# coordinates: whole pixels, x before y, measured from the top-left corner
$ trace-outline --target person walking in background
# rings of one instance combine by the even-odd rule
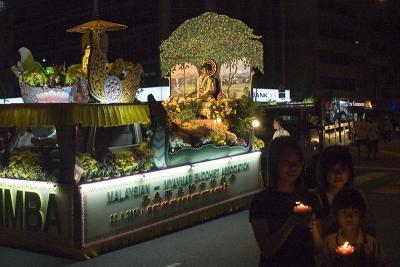
[[[350,188],[346,188],[337,193],[333,201],[332,207],[335,218],[340,228],[334,233],[328,235],[324,240],[323,250],[322,257],[323,255],[322,266],[325,267],[347,266],[378,267],[383,267],[388,265],[381,245],[377,238],[366,233],[360,224],[360,222],[366,212],[366,203],[359,191]],[[344,245],[347,241],[352,247],[347,251],[346,255],[342,255],[341,251],[337,249]]]
[[[273,123],[273,127],[275,130],[274,134],[273,135],[273,140],[278,137],[285,136],[290,136],[290,133],[286,130],[284,128],[283,121],[281,117],[275,117]]]
[[[377,124],[373,118],[372,117],[368,117],[367,120],[367,131],[368,153],[368,157],[369,159],[372,153],[373,160],[374,158],[375,160],[379,149],[378,144],[378,129]]]
[[[365,118],[364,118],[360,121],[358,121],[354,123],[355,143],[357,148],[358,156],[359,161],[361,157],[361,146],[364,145],[368,145],[368,126],[366,120],[365,122]]]
[[[392,135],[392,131],[393,127],[391,121],[389,117],[389,115],[385,115],[384,117],[383,124],[384,140],[385,144],[387,142],[388,144],[391,140]]]
[[[324,236],[336,231],[338,227],[334,216],[332,212],[332,203],[335,196],[338,192],[344,188],[353,188],[354,184],[354,174],[352,157],[348,146],[334,145],[328,147],[323,150],[319,158],[317,174],[318,180],[318,187],[311,191],[316,194],[320,202],[321,208],[321,215],[322,235]],[[370,233],[375,234],[375,230],[373,216],[368,210],[367,214],[363,223]]]
[[[305,266],[310,267],[315,266],[314,253],[320,252],[322,245],[322,238],[320,232],[320,207],[317,199],[315,195],[304,190],[303,185],[303,155],[301,147],[290,137],[280,137],[273,140],[269,146],[268,155],[268,185],[266,190],[255,195],[252,201],[249,214],[249,219],[251,223],[255,238],[260,250],[260,259],[259,266]],[[312,208],[312,212],[315,216],[302,216],[294,213],[293,209],[297,201],[301,202]]]

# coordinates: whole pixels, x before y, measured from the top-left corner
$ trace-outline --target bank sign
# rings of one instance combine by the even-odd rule
[[[255,88],[253,88],[253,89],[253,101],[256,102],[269,102],[273,101],[280,102],[289,102],[291,101],[290,94],[290,90],[287,90],[281,91],[278,89]]]
[[[12,235],[16,234],[17,237],[26,236],[40,240],[53,240],[57,243],[67,244],[72,244],[73,240],[72,236],[73,232],[73,226],[72,222],[73,218],[73,186],[61,186],[54,183],[0,178],[0,231],[8,238],[13,239]],[[27,235],[20,235],[21,231]]]
[[[84,184],[80,186],[83,218],[83,243],[86,244],[118,234],[134,230],[141,227],[203,208],[224,201],[257,191],[261,188],[260,169],[260,152],[247,154],[168,169],[90,184]]]

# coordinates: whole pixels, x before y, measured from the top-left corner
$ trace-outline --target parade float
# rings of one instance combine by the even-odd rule
[[[250,99],[252,67],[262,68],[262,46],[250,29],[240,21],[211,13],[207,13],[184,23],[161,46],[161,72],[170,78],[172,97],[162,103],[157,102],[150,94],[148,104],[132,104],[140,80],[141,66],[121,60],[110,65],[99,45],[102,31],[124,29],[124,25],[97,20],[72,28],[72,32],[90,33],[91,39],[84,48],[82,64],[71,68],[43,67],[35,61],[31,51],[20,49],[21,59],[13,69],[21,84],[21,93],[32,96],[24,98],[25,104],[0,105],[0,125],[7,130],[4,136],[6,149],[1,151],[0,164],[0,244],[46,252],[77,258],[89,258],[122,246],[138,242],[247,207],[251,196],[262,189],[260,173],[260,151],[264,144],[254,136],[252,127],[253,117]],[[197,41],[219,40],[212,45],[198,46]],[[190,81],[186,76],[188,68],[192,68]],[[37,97],[45,92],[54,97]],[[71,86],[70,92],[63,89],[64,85]],[[196,84],[190,89],[190,83]]]

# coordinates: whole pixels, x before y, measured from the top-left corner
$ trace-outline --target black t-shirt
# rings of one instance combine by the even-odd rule
[[[304,204],[311,206],[316,217],[320,219],[321,211],[319,201],[314,194],[307,192],[297,192],[289,193],[266,190],[255,195],[251,204],[249,216],[249,220],[252,221],[261,219],[266,221],[271,233],[278,231],[283,225],[291,214],[296,201],[300,201]],[[312,239],[309,229],[303,228],[295,227],[279,250],[270,258],[261,257],[260,266],[315,266],[314,255],[314,251]]]

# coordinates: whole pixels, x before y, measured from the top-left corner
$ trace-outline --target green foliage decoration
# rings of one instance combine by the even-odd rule
[[[72,85],[77,83],[81,80],[85,79],[86,77],[86,75],[83,70],[81,64],[74,64],[69,67],[66,73],[65,80],[65,84],[68,85]]]
[[[119,77],[124,74],[122,73],[127,70],[133,70],[135,65],[131,62],[129,61],[125,61],[121,58],[117,58],[113,63],[109,65],[109,69],[108,72],[110,75],[114,75]]]
[[[90,179],[98,176],[99,174],[99,169],[98,162],[88,153],[81,153],[77,155],[77,159],[78,161],[81,165],[84,170],[81,177],[83,179]]]
[[[19,50],[21,56],[21,60],[16,63],[11,69],[20,82],[24,82],[30,86],[51,87],[70,85],[76,84],[79,81],[87,78],[86,74],[84,73],[80,64],[72,65],[65,72],[65,66],[58,65],[56,66],[52,66],[42,67],[40,63],[34,60],[34,58],[30,50],[22,46]]]
[[[247,63],[263,72],[263,44],[258,40],[262,37],[254,34],[252,29],[240,20],[229,18],[228,16],[207,12],[195,18],[186,21],[175,30],[168,39],[163,42],[160,47],[160,56],[161,72],[162,76],[167,77],[172,67],[178,64],[182,65],[187,62],[193,63],[194,65],[201,66],[206,59],[213,59],[219,66],[224,63],[228,64],[232,64],[241,59],[245,59]]]
[[[31,86],[45,86],[47,83],[47,77],[44,72],[40,71],[42,72],[28,72],[24,77],[24,82]]]
[[[137,169],[138,165],[138,163],[134,157],[132,152],[130,151],[123,151],[121,152],[115,153],[115,160],[114,164],[117,169],[120,173],[130,173]]]
[[[264,141],[254,136],[253,139],[253,143],[252,150],[255,151],[259,151],[265,147]]]
[[[315,98],[311,96],[312,97],[308,97],[304,98],[303,103],[308,104],[312,104],[317,102]]]
[[[228,117],[229,125],[229,130],[237,134],[237,136],[246,140],[248,139],[249,134],[252,129],[252,122],[255,118],[255,108],[254,104],[250,99],[250,98],[246,96],[241,96],[243,97],[235,101],[235,105],[236,113],[232,114]]]
[[[6,176],[15,178],[19,179],[34,180],[44,180],[45,176],[44,172],[40,166],[40,154],[29,150],[22,151],[16,152],[11,155],[8,170]]]
[[[139,165],[138,164],[138,169],[142,170],[147,171],[151,170],[154,166],[154,160],[155,150],[151,148],[151,146],[146,142],[142,142],[139,146],[138,150],[141,152],[135,155],[135,157],[138,161]],[[141,156],[139,158],[138,154]]]

